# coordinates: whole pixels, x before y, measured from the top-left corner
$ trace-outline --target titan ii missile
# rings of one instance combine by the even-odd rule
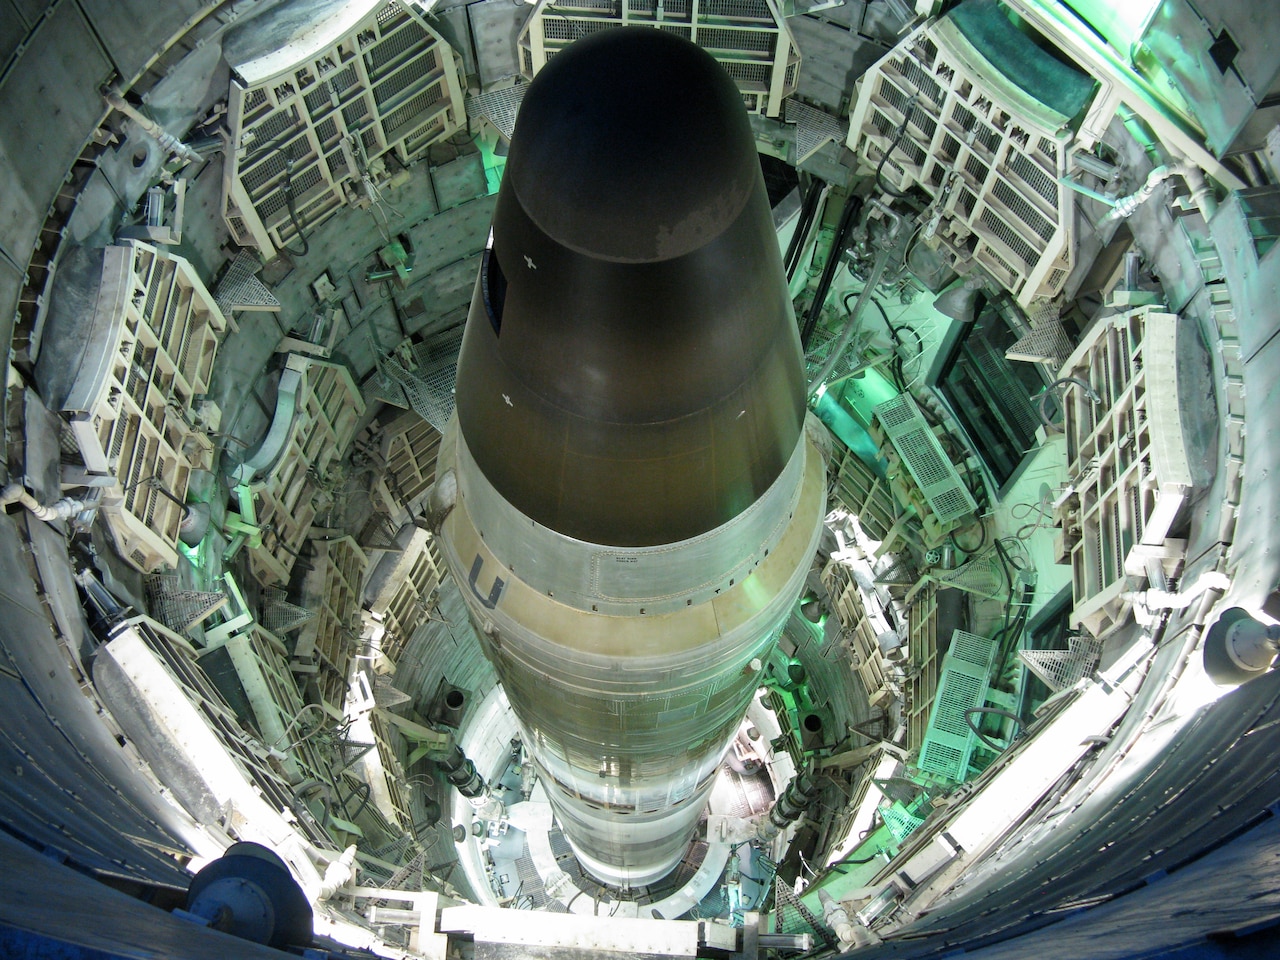
[[[622,887],[648,884],[670,872],[687,849],[719,767],[761,679],[758,672],[800,592],[820,531],[826,491],[823,458],[806,430],[802,355],[766,191],[741,93],[713,58],[692,43],[652,28],[618,28],[575,42],[546,66],[528,88],[518,119],[457,366],[456,415],[441,446],[436,502],[445,508],[441,546],[508,697],[561,828],[583,867],[603,883]]]

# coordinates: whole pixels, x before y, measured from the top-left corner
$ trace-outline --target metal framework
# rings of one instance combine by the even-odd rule
[[[522,73],[531,80],[554,55],[577,39],[617,26],[649,26],[668,31],[694,42],[712,54],[736,83],[748,111],[775,118],[782,114],[784,99],[796,91],[801,54],[776,0],[569,0],[540,0],[519,35],[519,51]]]
[[[443,562],[433,537],[426,530],[414,528],[409,542],[397,557],[381,588],[368,605],[371,615],[380,622],[385,631],[381,643],[381,652],[394,663],[415,630],[428,614],[428,605],[438,589],[444,574]]]
[[[960,273],[977,263],[1025,307],[1038,298],[1051,298],[1061,292],[1074,261],[1074,193],[1060,181],[1067,176],[1073,137],[1063,118],[1015,89],[946,18],[919,27],[864,75],[851,116],[847,144],[868,171],[880,167],[884,179],[898,191],[916,185],[933,199],[938,220],[929,239]],[[906,131],[890,157],[884,158],[904,121]]]
[[[1059,560],[1071,563],[1074,606],[1069,621],[1100,638],[1124,621],[1130,608],[1124,594],[1140,587],[1156,566],[1171,576],[1182,561],[1186,543],[1168,536],[1178,513],[1195,488],[1191,462],[1184,442],[1178,393],[1178,337],[1196,335],[1162,307],[1147,304],[1100,321],[1063,366],[1061,374],[1089,383],[1103,402],[1093,404],[1081,389],[1068,388],[1064,412],[1068,469],[1074,491],[1055,515],[1063,534]]]
[[[223,214],[234,239],[242,245],[255,246],[268,259],[282,246],[296,244],[299,225],[306,232],[370,190],[365,181],[373,179],[391,154],[404,166],[421,157],[430,145],[450,136],[466,121],[463,106],[464,85],[455,54],[422,18],[397,0],[373,3],[364,0],[369,12],[337,39],[326,43],[323,30],[311,30],[312,45],[299,41],[286,51],[294,56],[283,66],[277,54],[234,64],[228,106],[231,141],[223,182]]]
[[[834,559],[822,572],[822,581],[830,596],[833,608],[843,628],[842,641],[848,652],[850,664],[856,672],[871,705],[887,705],[894,692],[887,680],[888,665],[877,638],[891,630],[883,612],[877,608],[869,611],[850,564]]]
[[[124,559],[144,573],[176,565],[180,525],[187,511],[184,505],[190,471],[211,466],[213,442],[195,423],[197,398],[208,392],[225,317],[189,262],[139,240],[105,248],[102,277],[94,309],[96,326],[107,331],[99,364],[82,370],[63,405],[87,473],[112,478],[103,489],[102,509]]]
[[[317,555],[303,583],[304,605],[317,609],[317,617],[303,626],[292,652],[292,666],[295,671],[311,673],[315,688],[309,690],[309,699],[320,704],[333,717],[342,718],[351,670],[351,661],[359,641],[358,619],[367,557],[351,537],[316,542]]]

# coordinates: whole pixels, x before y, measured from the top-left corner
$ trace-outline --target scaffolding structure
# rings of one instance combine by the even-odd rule
[[[556,2],[539,0],[519,36],[518,47],[523,75],[531,80],[553,56],[575,40],[603,30],[621,26],[652,26],[692,41],[714,56],[739,88],[747,111],[775,118],[781,115],[785,98],[796,92],[801,54],[777,0],[573,0]]]
[[[214,443],[198,424],[197,399],[208,392],[220,338],[227,324],[223,314],[189,262],[139,240],[106,247],[90,332],[102,347],[99,359],[82,367],[62,404],[87,474],[111,479],[102,489],[102,511],[124,559],[145,574],[177,564],[180,527],[189,514],[185,502],[191,470],[211,467]]]
[[[237,244],[256,247],[267,260],[340,210],[356,200],[376,197],[374,181],[388,178],[387,159],[392,156],[403,168],[423,156],[430,146],[452,135],[465,123],[463,78],[456,55],[426,20],[398,0],[363,0],[333,14],[321,26],[331,28],[343,17],[352,22],[338,25],[339,35],[316,26],[281,51],[262,56],[250,35],[233,35],[223,47],[233,70],[227,109],[231,143],[223,180],[223,215]],[[365,10],[352,20],[350,9]]]

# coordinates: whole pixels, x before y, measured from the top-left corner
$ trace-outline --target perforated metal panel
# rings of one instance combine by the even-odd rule
[[[251,250],[241,250],[237,255],[218,284],[215,293],[215,299],[224,313],[229,315],[236,310],[263,311],[279,312],[281,308],[280,302],[256,275],[263,267],[257,256]]]
[[[274,634],[281,637],[298,628],[316,616],[315,611],[304,608],[288,601],[286,591],[276,588],[264,588],[261,621],[264,628]]]
[[[966,719],[966,711],[983,706],[988,688],[989,676],[997,650],[996,641],[957,629],[952,636],[951,645],[943,661],[938,688],[917,763],[919,770],[938,775],[954,782],[962,782],[968,776],[968,765],[977,739]]]
[[[509,141],[513,133],[518,113],[528,84],[518,84],[514,86],[467,96],[465,102],[466,109],[469,116],[486,119]]]
[[[1074,636],[1069,639],[1069,650],[1019,650],[1019,656],[1023,663],[1054,692],[1071,687],[1093,670],[1098,664],[1102,647],[1101,642],[1090,637]]]
[[[1005,351],[1006,359],[1030,362],[1047,362],[1059,367],[1072,351],[1073,345],[1066,333],[1059,318],[1057,306],[1049,301],[1040,301],[1027,314],[1033,330],[1019,338],[1014,345]]]
[[[962,518],[976,511],[976,504],[910,395],[904,394],[874,407],[874,413],[938,520],[944,523]]]
[[[146,580],[146,591],[149,608],[152,615],[172,631],[179,634],[203,620],[227,604],[229,598],[223,593],[198,591],[183,588],[178,574],[153,574]]]
[[[843,143],[847,135],[847,127],[829,114],[789,97],[785,102],[785,122],[796,124],[796,164],[802,163],[828,142]]]

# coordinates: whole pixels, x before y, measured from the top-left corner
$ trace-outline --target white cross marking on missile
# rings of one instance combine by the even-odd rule
[[[514,406],[509,396],[504,393],[502,395],[503,399],[508,406]]]
[[[530,256],[526,255],[524,258],[529,269],[536,270],[537,268],[534,262]]]

